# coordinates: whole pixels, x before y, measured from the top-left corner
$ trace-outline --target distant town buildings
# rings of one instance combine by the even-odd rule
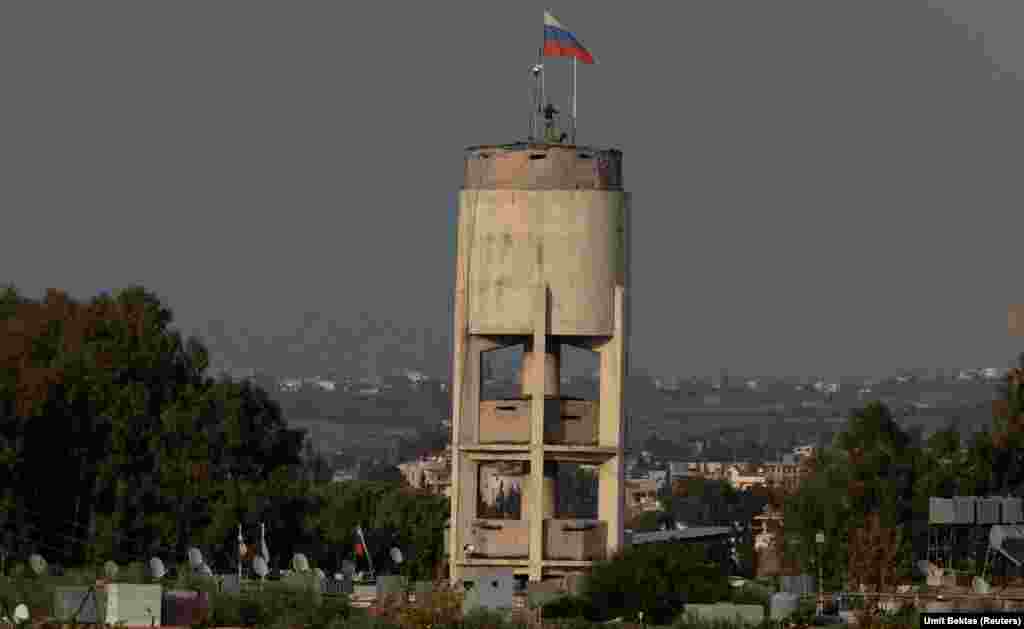
[[[667,464],[668,478],[673,482],[689,478],[726,481],[737,490],[747,490],[757,486],[774,487],[791,490],[797,488],[806,471],[806,463],[816,452],[815,445],[804,445],[794,448],[792,452],[783,455],[779,461],[772,461],[754,464],[745,462],[707,461],[694,461],[688,462],[674,461]]]
[[[650,479],[627,479],[625,485],[625,500],[627,507],[635,514],[639,512],[660,510],[662,506],[657,499],[658,485],[656,480]]]
[[[767,478],[764,474],[747,474],[742,471],[740,466],[734,465],[729,465],[727,475],[728,481],[733,488],[742,491],[748,490],[758,486],[764,486],[768,483]]]
[[[402,473],[407,484],[413,488],[426,490],[435,494],[450,497],[451,481],[451,462],[450,449],[446,449],[445,454],[410,462],[402,463],[397,466]]]

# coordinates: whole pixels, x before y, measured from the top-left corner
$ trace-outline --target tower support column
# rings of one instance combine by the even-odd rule
[[[529,520],[529,576],[532,581],[541,581],[543,568],[543,548],[545,505],[544,476],[545,372],[546,360],[541,359],[532,361],[532,376],[529,383],[531,387],[530,475],[531,479],[530,512],[532,516]],[[547,313],[548,309],[547,288],[544,283],[538,282],[535,288],[533,320],[534,326],[532,343],[536,356],[546,346],[547,336]]]

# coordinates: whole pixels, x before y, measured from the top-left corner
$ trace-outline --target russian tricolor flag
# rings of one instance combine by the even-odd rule
[[[544,17],[544,37],[543,56],[555,56],[572,57],[585,64],[593,64],[595,60],[591,53],[580,43],[572,33],[568,30],[549,12],[545,10]]]

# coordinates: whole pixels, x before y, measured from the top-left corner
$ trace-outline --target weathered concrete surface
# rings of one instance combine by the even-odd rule
[[[460,195],[454,308],[452,398],[453,446],[451,524],[447,537],[452,581],[501,565],[533,580],[587,569],[591,560],[551,559],[544,520],[553,517],[550,467],[562,461],[587,463],[599,467],[598,514],[603,526],[605,555],[615,552],[623,544],[623,380],[627,369],[629,195],[622,190],[621,153],[568,146],[524,145],[469,149],[465,183]],[[529,477],[522,480],[522,516],[527,532],[527,556],[501,559],[513,548],[517,555],[523,551],[519,534],[486,532],[479,545],[471,524],[477,519],[482,467],[493,461],[519,461],[530,464]],[[522,374],[523,402],[481,404],[481,360],[483,352],[519,344],[527,346]],[[576,403],[559,398],[560,343],[595,351],[600,359],[600,399]],[[571,557],[595,555],[592,532],[579,532],[579,547],[563,553]]]
[[[468,324],[470,333],[484,335],[529,335],[533,328],[533,294],[538,283],[546,286],[549,293],[549,335],[609,336],[614,332],[613,302],[614,288],[624,284],[624,226],[626,206],[626,193],[610,191],[553,191],[475,190],[460,192],[459,217],[469,240],[466,252],[468,267]]]
[[[764,607],[760,605],[740,605],[728,603],[718,603],[714,604],[687,604],[683,612],[688,615],[692,614],[703,620],[714,621],[735,621],[752,625],[761,623],[764,619]]]
[[[599,402],[590,400],[545,400],[545,445],[582,445],[593,446],[598,444]],[[485,400],[480,402],[479,421],[479,439],[481,444],[528,444],[530,440],[530,416],[531,402],[527,398],[506,400]]]
[[[622,188],[622,155],[620,151],[556,145],[510,145],[506,146],[475,147],[468,149],[465,164],[464,189],[566,190],[579,189],[614,190]]]
[[[594,520],[586,520],[554,519],[545,521],[545,559],[580,560],[596,561],[606,559],[607,531],[607,524],[603,522]]]
[[[463,612],[467,613],[479,608],[494,610],[512,609],[514,603],[515,581],[513,571],[505,569],[495,569],[486,574],[466,579],[464,585],[466,589],[463,605]]]
[[[476,520],[470,528],[470,536],[471,542],[476,548],[475,556],[503,558],[524,558],[529,556],[529,525],[527,520]]]

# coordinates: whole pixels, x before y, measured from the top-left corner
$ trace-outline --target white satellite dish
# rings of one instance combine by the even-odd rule
[[[265,559],[261,556],[257,556],[253,559],[252,564],[253,572],[263,580],[269,573],[269,568]]]
[[[204,564],[204,563],[201,551],[197,548],[193,547],[188,550],[188,559],[191,567],[195,570],[200,569]]]
[[[115,579],[118,573],[119,569],[118,565],[112,560],[109,560],[104,563],[104,572],[105,576],[109,579]]]
[[[292,567],[295,571],[301,573],[310,571],[308,560],[304,554],[298,553],[293,556]]]
[[[390,551],[390,556],[392,560],[395,564],[402,564],[404,560],[403,555],[401,551],[398,547],[392,547]]]
[[[149,564],[151,576],[156,579],[162,579],[166,574],[166,569],[161,559],[157,557],[153,557],[150,561]]]
[[[30,616],[28,607],[23,603],[16,605],[13,613],[14,623],[20,623],[24,622],[28,620]]]
[[[36,575],[41,576],[45,574],[47,569],[47,562],[40,554],[32,554],[29,558],[29,564],[31,568]]]

